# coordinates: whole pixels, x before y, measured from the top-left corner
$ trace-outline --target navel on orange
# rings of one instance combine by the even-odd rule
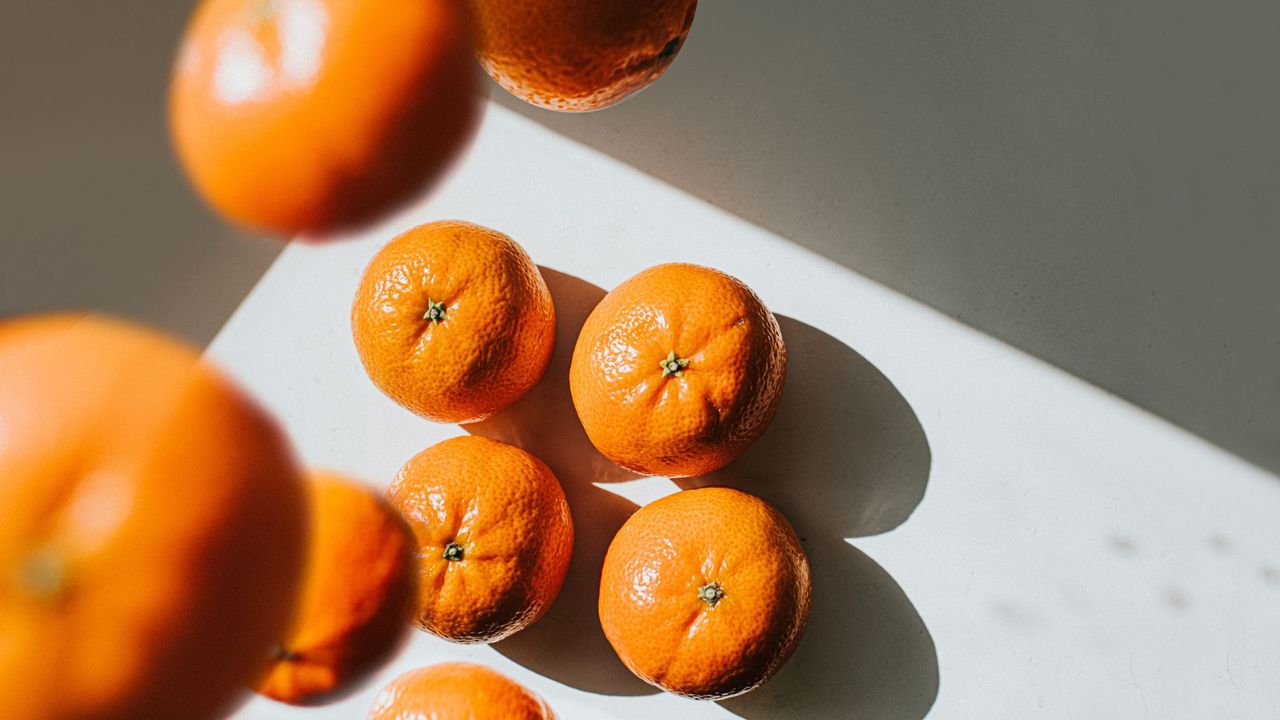
[[[355,687],[391,655],[403,637],[414,588],[415,573],[413,536],[398,514],[377,495],[349,479],[327,472],[314,471],[309,475],[310,517],[309,549],[302,594],[290,629],[274,644],[269,672],[257,685],[257,692],[278,701],[299,705],[321,703]]]
[[[445,221],[426,224],[398,236],[381,249],[367,267],[356,294],[350,319],[358,353],[371,380],[386,394],[409,410],[434,421],[464,423],[485,419],[512,404],[536,385],[550,361],[555,338],[555,313],[550,293],[537,267],[521,247],[504,234],[466,222]]]
[[[98,317],[46,316],[0,321],[0,714],[7,720],[106,720],[220,717],[265,667],[269,645],[288,625],[304,564],[306,504],[302,481],[285,437],[263,412],[186,345],[138,327]]]
[[[689,264],[670,264],[653,267],[625,281],[606,296],[587,319],[575,347],[569,376],[573,402],[587,435],[601,453],[623,467],[644,474],[678,477],[704,474],[723,467],[743,453],[766,429],[780,402],[785,377],[786,355],[779,324],[752,290],[739,281],[717,270]]]
[[[170,132],[178,158],[194,186],[212,207],[235,223],[275,233],[321,232],[363,223],[394,207],[442,173],[467,139],[478,111],[468,14],[462,0],[203,0],[198,6],[184,36],[173,71],[169,102]]]
[[[441,442],[416,455],[402,469],[387,492],[392,505],[401,513],[416,536],[418,563],[418,602],[412,618],[423,629],[454,642],[495,642],[528,626],[546,614],[562,587],[572,553],[573,526],[567,501],[557,479],[541,460],[514,446],[479,436],[463,436]]]
[[[755,496],[725,487],[709,487],[678,492],[642,507],[622,526],[606,554],[600,589],[599,610],[603,631],[624,664],[642,679],[672,693],[698,698],[723,698],[747,692],[769,679],[792,654],[805,628],[812,600],[808,561],[791,526],[775,509]]]
[[[477,26],[477,46],[482,67],[506,90],[531,104],[560,111],[588,111],[610,106],[650,85],[670,66],[689,32],[696,11],[697,0],[632,0],[628,2],[602,2],[598,0],[470,0]]]
[[[555,720],[555,714],[541,698],[514,681],[484,666],[461,662],[448,662],[408,672],[396,678],[379,693],[369,714],[369,720],[404,720],[420,718],[437,720]]]

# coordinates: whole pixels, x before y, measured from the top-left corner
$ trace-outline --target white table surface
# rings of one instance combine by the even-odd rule
[[[1103,718],[1280,718],[1280,480],[1126,403],[843,268],[492,104],[474,146],[446,183],[426,201],[344,243],[289,246],[212,343],[209,353],[283,419],[306,463],[343,471],[381,488],[414,452],[465,429],[422,421],[381,395],[364,376],[349,336],[349,302],[365,263],[393,234],[424,221],[457,217],[500,229],[520,242],[546,271],[560,318],[555,361],[541,386],[511,411],[472,430],[516,442],[548,461],[569,495],[579,536],[570,578],[550,616],[508,641],[489,647],[451,645],[416,631],[401,654],[355,695],[322,709],[294,709],[259,698],[246,703],[234,718],[362,718],[379,686],[404,670],[447,659],[470,659],[490,665],[543,694],[565,720],[584,718]],[[678,488],[664,477],[628,481],[591,450],[566,398],[567,358],[578,326],[605,290],[647,266],[676,259],[715,266],[748,282],[780,317],[791,358],[783,408],[766,436],[746,456],[710,481],[735,485],[771,500],[789,517],[804,540],[815,576],[814,613],[798,653],[773,681],[749,695],[717,704],[664,695],[629,676],[603,640],[594,614],[596,573],[611,534],[634,507]]]

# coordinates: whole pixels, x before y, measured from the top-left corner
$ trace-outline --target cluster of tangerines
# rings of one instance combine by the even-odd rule
[[[787,359],[778,322],[749,287],[716,269],[669,263],[645,270],[608,293],[587,317],[573,350],[567,381],[578,418],[590,441],[603,456],[632,472],[678,478],[703,475],[730,464],[763,433],[780,404]],[[696,698],[723,698],[746,692],[770,678],[793,651],[808,618],[811,594],[808,561],[790,524],[761,499],[727,487],[710,487],[680,492],[643,507],[616,533],[604,561],[597,605],[602,629],[623,663],[638,677],[667,691]],[[357,350],[373,384],[406,408],[434,422],[474,423],[500,413],[542,381],[552,355],[555,333],[554,301],[535,263],[517,243],[501,233],[466,222],[446,221],[419,226],[385,244],[365,269],[350,317]],[[408,461],[390,487],[387,499],[412,532],[418,590],[410,613],[419,628],[456,642],[495,642],[527,627],[544,615],[562,588],[575,538],[568,504],[557,478],[542,461],[520,448],[476,435],[441,441]],[[326,558],[319,564],[338,570],[338,563]]]
[[[538,622],[560,593],[573,551],[574,526],[563,490],[548,465],[519,447],[471,435],[442,442],[407,461],[383,498],[347,477],[300,469],[285,436],[267,414],[188,346],[149,330],[99,316],[46,315],[0,321],[0,705],[7,720],[211,718],[226,710],[246,684],[265,696],[295,704],[323,703],[355,688],[395,651],[409,620],[426,631],[455,642],[495,642]],[[541,107],[577,111],[606,107],[651,83],[672,62],[692,24],[696,0],[532,0],[202,0],[184,38],[173,73],[169,116],[175,149],[194,186],[215,210],[236,223],[280,233],[321,233],[378,218],[441,174],[471,131],[476,108],[471,55],[508,91]],[[604,457],[637,473],[678,477],[702,475],[731,463],[764,432],[780,402],[787,357],[777,322],[749,287],[714,269],[673,263],[644,270],[609,293],[592,312],[577,339],[567,382],[582,429]],[[807,560],[788,521],[762,500],[727,487],[679,491],[636,512],[615,535],[604,561],[597,606],[600,624],[622,662],[640,678],[671,692],[700,699],[744,693],[771,678],[796,646],[808,616],[811,592]],[[547,285],[524,249],[500,233],[460,221],[419,226],[385,245],[366,270],[350,315],[356,348],[373,383],[403,406],[433,421],[469,424],[499,414],[543,380],[553,351],[556,312]],[[526,689],[485,667],[450,662],[401,675],[379,695],[372,718],[549,718],[553,711]]]

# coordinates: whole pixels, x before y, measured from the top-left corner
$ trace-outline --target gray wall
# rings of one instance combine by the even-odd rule
[[[859,1],[702,0],[687,43],[671,70],[655,86],[621,106],[586,116],[550,114],[505,101],[530,117],[806,246],[1172,420],[1271,470],[1280,470],[1280,216],[1280,5],[1273,2],[890,0]]]
[[[1280,5],[1264,2],[1067,2],[702,0],[689,41],[674,66],[655,87],[619,107],[586,116],[558,115],[503,101],[550,126],[779,233],[1143,406],[1273,470],[1280,470],[1280,296],[1272,279],[1280,265],[1280,87]],[[169,57],[191,3],[47,1],[0,4],[0,313],[70,306],[105,308],[156,323],[200,342],[209,339],[280,248],[276,243],[238,236],[211,217],[187,191],[171,159],[164,136],[163,99]]]
[[[4,0],[0,2],[0,314],[64,308],[98,308],[150,322],[203,344],[211,338],[282,247],[276,241],[251,239],[235,233],[214,219],[188,191],[170,154],[165,131],[165,90],[169,61],[191,4],[183,2],[89,2],[85,0]]]

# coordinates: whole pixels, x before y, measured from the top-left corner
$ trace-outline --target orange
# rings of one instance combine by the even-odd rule
[[[555,720],[555,714],[543,700],[519,684],[484,666],[462,662],[448,662],[408,672],[396,678],[379,693],[369,714],[369,720],[407,720],[420,718],[430,720]]]
[[[354,340],[365,369],[376,386],[401,405],[426,418],[441,422],[469,423],[488,418],[523,396],[540,380],[550,361],[555,339],[555,311],[548,288],[536,266],[520,246],[504,234],[459,220],[425,224],[396,237],[378,252],[365,271],[354,300],[351,319]]]
[[[560,592],[571,558],[574,532],[569,508],[561,486],[548,467],[533,455],[505,443],[477,436],[462,436],[441,442],[414,456],[401,470],[388,492],[392,504],[408,522],[417,540],[418,598],[413,620],[423,629],[451,641],[468,643],[495,642],[528,626],[544,615]]]
[[[96,317],[42,316],[0,322],[0,704],[5,720],[94,720],[219,717],[264,667],[270,643],[285,630],[297,594],[305,550],[306,510],[304,489],[287,440],[264,413],[185,345],[132,325]]]
[[[403,637],[414,586],[413,537],[401,519],[381,498],[344,477],[325,472],[310,473],[310,543],[302,597],[291,628],[273,648],[271,670],[256,688],[259,693],[279,701],[295,704],[316,704],[355,687],[390,656]]]
[[[747,692],[769,679],[792,654],[805,628],[811,605],[810,572],[806,556],[791,526],[776,509],[753,495],[721,486],[677,492],[641,508],[621,528],[606,553],[600,588],[599,611],[604,633],[624,664],[640,678],[669,692],[697,698],[724,698]]]
[[[212,207],[235,223],[274,233],[324,232],[363,223],[394,207],[442,173],[468,138],[478,112],[468,13],[461,0],[202,0],[189,23],[173,69],[169,101],[170,132],[177,155],[194,186]]]
[[[470,0],[477,26],[477,47],[481,65],[501,86],[519,98],[537,106],[562,111],[590,111],[610,106],[650,85],[670,66],[690,30],[697,4],[696,0],[633,0],[629,2],[602,2],[598,0]]]
[[[605,297],[588,317],[576,344],[570,370],[570,385],[574,406],[588,436],[599,452],[623,467],[640,473],[676,477],[699,475],[724,467],[748,448],[766,429],[780,402],[785,377],[786,353],[778,322],[745,284],[717,270],[689,264],[669,264],[652,267],[625,281]]]

